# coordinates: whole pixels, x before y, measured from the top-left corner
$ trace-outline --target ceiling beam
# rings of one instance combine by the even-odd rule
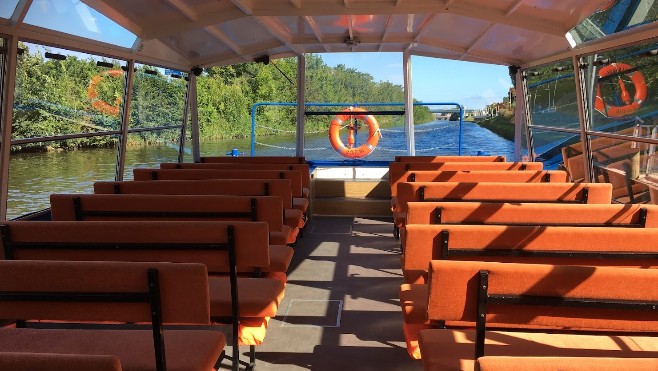
[[[275,18],[265,17],[256,17],[257,22],[267,30],[270,34],[276,38],[293,51],[296,55],[303,55],[304,53],[293,43],[292,39],[292,35],[289,31],[286,26],[282,24],[279,20]]]
[[[516,0],[505,12],[505,14],[506,16],[511,14],[516,11],[521,4],[524,0]]]
[[[313,18],[308,16],[307,16],[302,17],[302,18],[307,26],[310,28],[316,38],[320,43],[324,44],[323,40],[323,36],[321,32],[319,27]],[[330,52],[330,50],[328,46],[324,45],[324,48],[326,52]]]
[[[456,2],[451,1],[441,2],[427,0],[401,3],[395,3],[374,7],[366,2],[350,3],[346,0],[344,3],[324,2],[320,5],[306,6],[299,8],[278,6],[267,1],[258,1],[255,7],[248,7],[252,14],[258,16],[294,16],[369,15],[408,14],[426,14],[449,13],[482,20],[489,22],[502,24],[523,29],[549,34],[563,36],[567,30],[563,24],[550,22],[540,18],[532,17],[517,18],[507,17],[506,12],[479,4],[460,1]],[[237,4],[248,0],[230,0]],[[250,1],[250,5],[255,4]]]
[[[480,42],[493,26],[494,25],[489,25],[471,44],[463,55],[464,56],[472,52],[472,51],[475,47]]]
[[[517,18],[508,17],[506,13],[498,10],[488,9],[478,6],[468,5],[459,3],[447,9],[449,13],[478,19],[490,22],[542,33],[563,37],[566,31],[563,25],[554,23],[541,19],[530,17]]]
[[[433,47],[444,49],[458,54],[462,55],[462,59],[469,59],[463,57],[465,55],[470,57],[474,57],[482,60],[497,64],[517,65],[521,62],[518,59],[512,58],[506,55],[497,54],[488,52],[488,53],[479,52],[475,53],[467,53],[468,49],[456,45],[443,42],[438,42],[435,40],[422,42],[424,44]],[[448,59],[458,60],[456,56]]]
[[[204,30],[228,47],[232,51],[239,56],[243,54],[243,51],[239,45],[238,45],[220,29],[216,26],[209,26],[204,28]]]
[[[81,2],[92,8],[107,17],[132,33],[140,37],[142,36],[142,27],[128,18],[124,16],[122,12],[118,11],[111,6],[106,3],[108,2],[101,0],[81,0]]]
[[[220,29],[214,25],[203,27],[207,33],[222,43],[237,55],[242,56],[243,52],[239,45],[238,45],[232,40]],[[186,18],[190,21],[194,22],[198,20],[198,15],[196,11],[180,0],[164,0],[168,3]]]
[[[10,19],[10,24],[15,25],[22,23],[33,1],[31,0],[20,0],[17,5]]]
[[[413,41],[409,44],[405,51],[407,52],[411,50],[415,44],[419,42],[426,33],[429,28],[429,25],[435,16],[434,14],[430,14],[422,21],[415,36]]]
[[[380,44],[379,49],[378,51],[381,52],[383,47],[385,44],[386,39],[389,29],[390,24],[392,20],[392,15],[389,14],[387,17],[385,24],[383,33],[382,35]]]
[[[185,22],[176,22],[168,23],[166,27],[162,26],[163,22],[161,20],[157,20],[148,25],[145,26],[142,33],[142,38],[146,40],[157,39],[161,39],[168,36],[174,35],[201,28],[240,19],[246,17],[245,13],[238,9],[233,7],[232,9],[197,15],[195,21]]]
[[[185,16],[188,20],[192,21],[196,21],[198,17],[198,15],[196,11],[195,11],[185,3],[181,0],[164,0],[164,1],[172,6],[179,12]]]
[[[254,13],[254,6],[252,1],[250,0],[230,0],[231,2],[246,14],[249,15],[253,15]]]

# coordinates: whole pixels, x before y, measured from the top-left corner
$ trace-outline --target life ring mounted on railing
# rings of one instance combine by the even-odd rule
[[[344,114],[340,114],[335,116],[331,123],[329,131],[329,139],[332,146],[338,153],[344,157],[349,158],[356,159],[365,157],[372,153],[376,147],[381,136],[381,132],[377,121],[373,115],[360,114],[357,112],[366,112],[366,110],[358,107],[350,107],[343,110]],[[354,118],[362,121],[368,126],[369,132],[368,138],[366,142],[358,147],[354,147],[355,143],[355,137],[358,127],[356,123],[349,123],[347,126],[349,130],[347,147],[342,141],[340,137],[340,130],[345,122]]]
[[[618,82],[621,93],[620,99],[626,104],[622,106],[607,105],[603,99],[600,81],[597,85],[595,104],[595,109],[607,117],[622,117],[630,115],[636,112],[647,98],[647,85],[643,75],[640,71],[635,70],[627,74],[630,78],[635,88],[635,92],[632,98],[626,87],[624,81],[618,76]],[[598,71],[599,79],[610,75],[623,73],[634,68],[628,64],[620,63],[612,63],[609,65],[605,66]]]
[[[91,101],[92,107],[104,114],[114,116],[118,116],[120,110],[121,98],[117,97],[113,105],[100,99],[95,86],[100,83],[104,76],[117,77],[124,76],[124,70],[108,70],[92,77],[88,89],[88,97]]]

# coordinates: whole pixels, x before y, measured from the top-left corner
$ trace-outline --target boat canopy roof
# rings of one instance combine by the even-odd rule
[[[311,53],[348,52],[407,52],[413,55],[504,65],[523,65],[568,52],[580,42],[564,36],[590,15],[614,2],[605,0],[282,0],[3,0],[0,6],[0,32],[17,35],[24,40],[50,44],[76,50],[90,51],[111,57],[131,59],[172,68],[186,69],[250,62],[266,56],[273,59]]]

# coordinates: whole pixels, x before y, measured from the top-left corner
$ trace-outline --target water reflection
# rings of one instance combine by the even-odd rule
[[[87,193],[92,192],[94,180],[114,180],[116,155],[116,148],[101,148],[71,151],[13,154],[10,163],[10,173],[8,211],[8,219],[49,207],[49,195],[53,193]],[[417,154],[435,154],[456,155],[458,151],[458,124],[454,122],[436,121],[431,123],[416,126],[415,138]],[[472,123],[464,123],[462,155],[475,155],[479,151],[484,151],[494,155],[503,155],[513,159],[513,143],[498,136],[490,131]],[[129,146],[127,153],[125,179],[132,179],[132,169],[138,167],[150,167],[157,166],[162,162],[176,161],[178,153],[174,145]],[[366,160],[392,160],[394,156],[405,153],[404,140],[401,127],[385,130],[377,148]],[[330,147],[327,134],[319,133],[306,136],[305,151],[306,157],[311,160],[327,160],[340,161],[345,160]],[[271,136],[257,139],[261,144],[256,147],[256,155],[294,155],[294,136]],[[201,156],[223,155],[235,148],[246,155],[250,154],[250,138],[243,139],[221,140],[200,143]],[[367,128],[359,134],[358,143],[363,143],[368,132]]]

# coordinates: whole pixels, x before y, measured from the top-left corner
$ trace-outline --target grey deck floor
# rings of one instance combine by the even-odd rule
[[[390,220],[353,217],[315,217],[307,226],[304,236],[296,249],[292,265],[289,271],[285,297],[276,317],[270,321],[264,344],[257,347],[257,359],[256,370],[262,371],[279,370],[422,370],[421,362],[412,360],[407,354],[402,332],[402,318],[398,302],[398,292],[401,281],[399,242],[392,237],[392,225]]]

